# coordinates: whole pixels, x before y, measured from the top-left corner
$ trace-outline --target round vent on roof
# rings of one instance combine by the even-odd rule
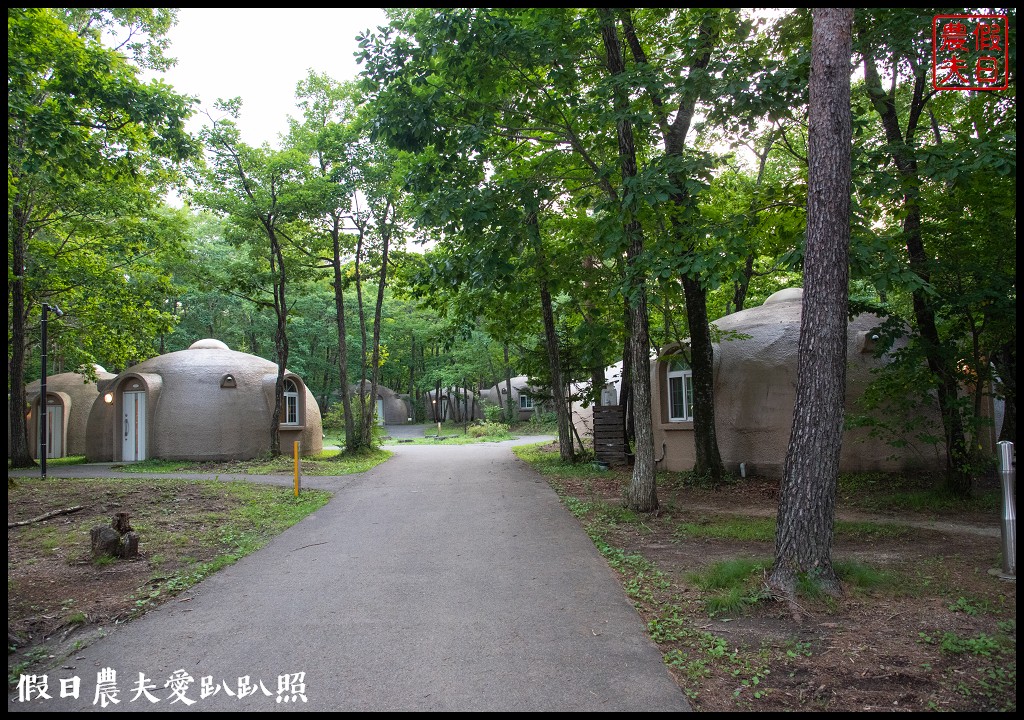
[[[227,345],[221,341],[214,339],[204,339],[194,342],[189,348],[190,350],[201,349],[210,349],[227,350],[229,349]]]

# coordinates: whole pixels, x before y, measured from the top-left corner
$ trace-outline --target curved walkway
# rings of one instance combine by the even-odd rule
[[[23,704],[9,695],[8,710],[95,711],[96,676],[105,668],[116,669],[120,703],[103,710],[263,711],[268,710],[335,711],[685,711],[690,709],[614,574],[544,480],[510,453],[512,443],[537,441],[536,437],[503,443],[456,446],[395,445],[391,460],[359,476],[304,478],[306,483],[336,492],[329,504],[282,534],[263,549],[212,576],[188,592],[79,652],[66,667],[50,671],[49,699]],[[80,699],[60,698],[60,679],[81,676]],[[94,466],[73,466],[50,474],[93,475]],[[176,674],[188,674],[177,696],[167,681]],[[151,687],[154,703],[139,689],[140,672]],[[210,683],[203,698],[202,679]]]

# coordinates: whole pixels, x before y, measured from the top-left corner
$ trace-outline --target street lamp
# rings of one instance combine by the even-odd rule
[[[47,314],[51,310],[57,318],[61,317],[65,314],[58,307],[43,303],[41,318],[41,377],[40,390],[41,394],[40,405],[40,456],[41,478],[46,480],[46,464],[48,451],[47,438],[48,431],[47,396]]]

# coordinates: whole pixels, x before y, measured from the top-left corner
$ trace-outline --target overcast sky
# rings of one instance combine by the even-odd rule
[[[277,135],[287,131],[287,116],[299,116],[294,103],[295,86],[312,69],[340,81],[352,79],[360,69],[352,54],[357,50],[356,34],[386,23],[383,8],[334,9],[293,9],[271,8],[212,9],[180,8],[177,24],[169,33],[171,44],[168,54],[179,61],[162,76],[179,93],[198,96],[201,102],[199,112],[189,130],[196,131],[208,121],[202,111],[211,110],[216,99],[242,96],[243,103],[239,125],[244,141],[253,146],[268,142],[277,147]]]

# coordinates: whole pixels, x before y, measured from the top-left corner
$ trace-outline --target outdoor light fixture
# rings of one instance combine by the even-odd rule
[[[41,315],[41,371],[40,394],[40,457],[41,479],[46,480],[46,463],[48,451],[47,438],[48,431],[47,424],[48,419],[47,414],[47,315],[50,311],[57,317],[63,317],[64,313],[58,307],[43,303]]]
[[[105,403],[108,404],[112,404],[113,402],[113,394],[108,392],[104,394],[103,398]]]

